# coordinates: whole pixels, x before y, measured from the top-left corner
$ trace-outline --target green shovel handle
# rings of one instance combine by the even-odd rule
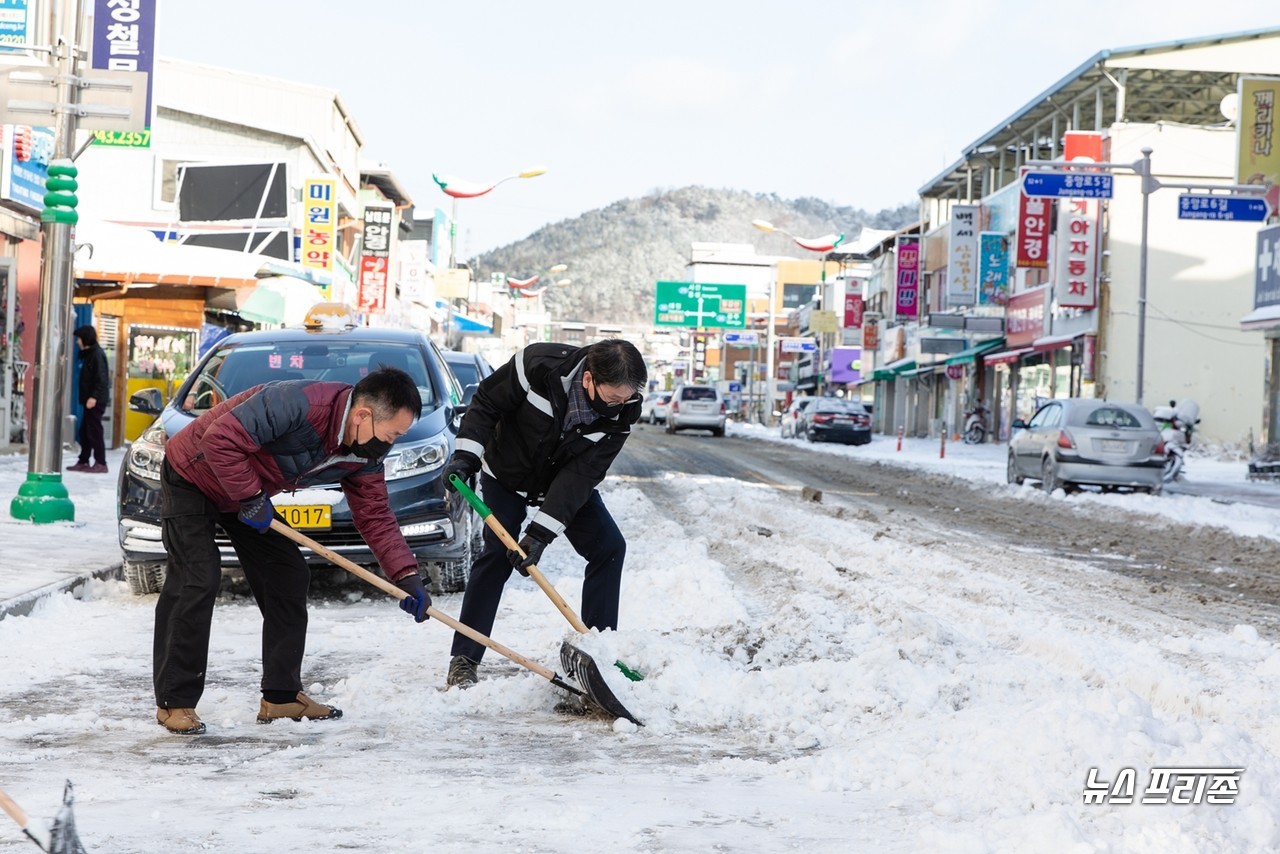
[[[490,509],[470,487],[457,474],[451,474],[449,479],[451,484],[455,489],[482,518],[487,518],[493,513]]]

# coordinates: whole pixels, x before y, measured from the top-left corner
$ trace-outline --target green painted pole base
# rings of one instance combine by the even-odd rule
[[[57,473],[28,473],[26,482],[19,488],[18,495],[11,500],[10,511],[12,518],[31,521],[40,524],[61,521],[74,521],[75,510],[67,490],[62,482],[62,475]]]

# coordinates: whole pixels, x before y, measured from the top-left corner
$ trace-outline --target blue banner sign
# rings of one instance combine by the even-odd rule
[[[1180,219],[1230,221],[1263,222],[1267,217],[1267,203],[1263,197],[1201,194],[1184,194],[1179,196],[1178,215]]]
[[[1110,173],[1094,172],[1028,172],[1023,179],[1023,193],[1029,197],[1104,198],[1112,198],[1113,177]]]

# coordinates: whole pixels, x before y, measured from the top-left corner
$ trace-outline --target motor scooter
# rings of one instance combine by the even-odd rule
[[[987,429],[985,423],[985,418],[987,411],[982,404],[978,404],[971,410],[967,412],[963,436],[964,443],[973,445],[982,444],[985,440]]]
[[[1163,476],[1163,481],[1167,483],[1175,481],[1183,475],[1185,468],[1185,455],[1191,444],[1194,427],[1200,421],[1198,404],[1189,398],[1180,402],[1170,401],[1168,406],[1155,407],[1152,412],[1162,435],[1166,455]]]

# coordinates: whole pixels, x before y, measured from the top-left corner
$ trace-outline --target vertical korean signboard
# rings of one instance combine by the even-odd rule
[[[948,306],[971,306],[977,302],[978,266],[978,205],[954,205],[951,209],[951,217],[949,225],[949,255],[946,290],[946,300]]]
[[[146,121],[143,131],[93,131],[94,143],[119,147],[150,148],[153,108],[154,48],[156,21],[156,0],[94,0],[93,42],[91,67],[96,69],[145,72],[147,76]]]
[[[365,313],[382,313],[386,312],[389,278],[391,239],[393,228],[394,209],[392,205],[369,204],[365,206],[358,284],[357,311]]]
[[[896,274],[895,310],[897,318],[916,318],[918,315],[920,247],[920,238],[915,235],[902,235],[895,238]]]
[[[1239,112],[1237,123],[1237,182],[1244,184],[1270,184],[1270,189],[1266,195],[1270,216],[1280,215],[1280,142],[1278,138],[1277,95],[1280,91],[1280,78],[1254,78],[1242,77],[1239,82],[1238,102]]]
[[[335,180],[331,179],[305,179],[303,190],[303,224],[301,240],[301,262],[303,266],[331,274],[334,269],[334,256],[336,252],[336,219],[337,213]],[[331,285],[326,285],[322,288],[325,299],[331,298]]]
[[[979,274],[980,287],[979,294],[979,303],[986,305],[1002,305],[1007,302],[1008,282],[1008,241],[1003,233],[983,231],[979,236],[979,249],[980,253]]]
[[[1060,199],[1054,276],[1056,300],[1061,308],[1094,308],[1097,302],[1097,273],[1099,200],[1084,198]]]
[[[1016,268],[1046,268],[1048,261],[1049,219],[1051,207],[1051,199],[1044,197],[1031,197],[1020,191],[1017,230]]]
[[[864,300],[860,294],[846,293],[844,297],[844,313],[843,324],[844,328],[861,328],[863,324],[864,306]]]

